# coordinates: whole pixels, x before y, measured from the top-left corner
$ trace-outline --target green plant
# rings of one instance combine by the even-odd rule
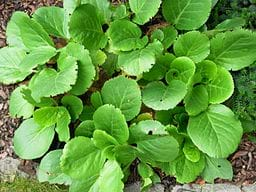
[[[15,12],[7,26],[7,41],[10,46],[0,49],[0,81],[6,84],[27,80],[13,92],[10,101],[10,114],[14,117],[23,117],[24,121],[16,131],[14,138],[14,148],[17,155],[24,159],[33,159],[41,157],[48,151],[55,135],[58,134],[58,140],[65,143],[64,149],[58,149],[48,152],[42,159],[38,172],[39,181],[70,185],[70,191],[105,191],[122,191],[126,180],[129,175],[129,167],[135,159],[139,160],[138,171],[143,181],[142,190],[146,190],[151,184],[160,180],[153,168],[159,168],[167,174],[174,175],[181,184],[191,182],[201,175],[207,182],[213,182],[216,177],[232,179],[232,166],[225,158],[235,151],[241,139],[243,130],[240,122],[229,108],[222,104],[232,96],[234,89],[234,83],[229,70],[239,70],[252,64],[256,59],[256,34],[248,30],[240,29],[241,23],[234,20],[224,22],[215,29],[208,32],[203,26],[209,16],[212,5],[212,0],[165,0],[162,4],[162,13],[167,22],[142,31],[138,25],[145,26],[157,13],[162,1],[130,0],[128,4],[113,6],[106,0],[88,1],[90,0],[72,1],[64,0],[64,8],[52,7],[39,8],[31,17],[21,12]]]

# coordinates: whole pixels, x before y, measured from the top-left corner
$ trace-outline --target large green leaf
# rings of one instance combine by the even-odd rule
[[[233,71],[239,70],[252,64],[256,59],[256,34],[253,32],[246,30],[234,30],[236,31],[221,33],[217,34],[211,41],[211,52],[209,56],[209,59],[214,61],[215,63],[224,67],[228,70],[235,70]]]
[[[70,92],[75,95],[81,95],[85,93],[90,87],[92,84],[96,74],[96,71],[91,59],[90,54],[88,50],[84,49],[84,46],[81,45],[77,43],[69,43],[65,48],[64,52],[69,55],[76,58],[78,61],[78,72],[77,79],[75,85],[73,85],[71,90]]]
[[[169,162],[173,160],[178,156],[179,150],[179,145],[175,138],[171,136],[152,136],[148,135],[150,136],[144,138],[143,140],[136,142],[139,152],[142,153],[142,158],[150,159],[154,161],[163,162]]]
[[[112,13],[112,11],[110,7],[110,2],[107,0],[81,0],[81,4],[90,4],[96,7],[97,9],[102,23],[108,23],[110,21]]]
[[[141,106],[141,92],[139,87],[135,80],[129,79],[122,76],[120,76],[105,82],[101,92],[103,101],[106,104],[111,104],[120,109],[125,116],[125,117],[127,121],[131,120],[136,116],[139,114]]]
[[[207,36],[197,31],[190,31],[192,32],[188,32],[183,35],[180,36],[174,44],[174,51],[175,55],[179,57],[182,56],[186,56],[193,60],[195,63],[200,62],[206,58],[209,55],[210,51],[210,42]]]
[[[208,107],[209,100],[208,95],[208,93],[206,87],[203,85],[199,85],[194,87],[189,91],[184,100],[185,104],[185,108],[187,112],[190,116],[194,116],[197,115],[203,111],[205,111]]]
[[[121,168],[118,163],[114,160],[110,160],[106,162],[102,170],[101,171],[99,176],[95,183],[93,185],[88,192],[122,192],[124,187],[124,185],[122,181],[122,179],[124,176],[123,172]]]
[[[61,99],[61,103],[66,107],[70,114],[71,118],[73,122],[78,119],[80,114],[82,113],[83,109],[83,103],[81,99],[75,96],[71,95],[67,95],[65,96]]]
[[[16,45],[22,41],[25,46],[26,47],[31,50],[36,49],[39,47],[44,46],[52,46],[54,45],[51,39],[41,25],[34,20],[29,18],[29,17],[26,13],[22,12],[15,12],[11,18],[11,25],[7,33],[7,36],[9,36],[8,32],[10,35],[8,42],[10,42],[10,46],[11,45],[15,46]],[[14,29],[18,30],[17,31],[16,36],[14,33]]]
[[[55,96],[59,94],[62,94],[68,91],[72,88],[71,85],[74,85],[76,81],[77,75],[77,69],[78,67],[77,62],[75,58],[70,56],[63,56],[58,59],[58,71],[55,70],[51,68],[46,68],[44,69],[33,77],[29,83],[29,88],[30,88],[32,92],[31,96],[37,101],[40,101],[41,97],[46,97]]]
[[[178,0],[180,1],[174,0],[164,0],[163,3],[162,10],[163,8],[163,14],[166,20],[175,25],[176,28],[180,30],[190,30],[197,29],[203,25],[207,20],[210,14],[211,8],[211,0]]]
[[[216,178],[219,178],[231,180],[233,176],[233,172],[231,163],[228,160],[224,159],[217,159],[206,156],[206,166],[202,174],[202,178],[203,177],[205,181],[213,183]]]
[[[41,161],[39,167],[37,171],[37,176],[39,181],[42,182],[48,182],[52,184],[63,184],[70,185],[71,183],[72,182],[70,177],[63,173],[60,167],[60,159],[62,154],[62,150],[55,150],[46,154],[42,160]]]
[[[144,104],[149,107],[155,110],[168,110],[173,108],[177,106],[182,100],[185,96],[187,92],[187,88],[185,84],[181,81],[177,80],[174,80],[170,82],[168,86],[165,85],[161,82],[154,82],[150,83],[143,89],[142,94],[142,99]]]
[[[175,176],[178,183],[189,183],[195,180],[200,174],[203,170],[205,166],[205,159],[203,155],[201,153],[200,160],[197,162],[193,162],[187,159],[183,153],[179,155],[179,157],[172,162],[170,162],[170,170],[171,174]]]
[[[91,178],[94,176],[98,175],[104,164],[105,160],[105,159],[101,151],[97,148],[95,146],[92,140],[88,138],[84,137],[76,137],[68,142],[65,146],[63,152],[63,154],[61,158],[61,162],[60,164],[63,172],[68,175],[72,178],[75,179],[86,180]]]
[[[156,61],[155,54],[155,50],[148,46],[145,48],[143,48],[139,50],[135,50],[130,52],[123,52],[119,54],[118,59],[118,66],[125,72],[129,75],[133,76],[137,76],[143,74],[141,73],[147,72],[152,68]]]
[[[111,24],[107,32],[108,35],[110,39],[111,50],[112,49],[115,51],[131,51],[131,50],[143,48],[148,42],[148,40],[147,36],[142,37],[141,39],[142,33],[142,32],[140,28],[135,24],[127,20],[117,20],[112,23]]]
[[[243,131],[241,124],[236,118],[233,112],[228,108],[223,105],[210,105],[207,111],[204,112],[199,115],[194,117],[190,117],[188,125],[188,133],[192,140],[195,145],[202,151],[212,157],[219,158],[224,158],[226,157],[235,151],[240,141]]]
[[[34,106],[28,102],[28,101],[23,98],[23,95],[21,91],[23,88],[27,88],[25,87],[27,86],[23,85],[18,87],[12,92],[10,99],[9,106],[10,115],[13,117],[18,117],[28,118],[32,116],[34,111]]]
[[[221,103],[225,101],[230,98],[234,91],[234,84],[232,76],[227,70],[221,67],[218,67],[217,72],[217,73],[214,79],[208,83],[207,88],[208,93],[209,97],[209,102],[213,104],[216,104]]]
[[[40,157],[44,155],[49,149],[54,137],[54,126],[46,127],[42,127],[37,124],[34,120],[35,119],[28,119],[24,121],[23,121],[21,125],[19,127],[15,132],[13,141],[14,145],[14,150],[15,152],[20,158],[25,159],[35,159]]]
[[[0,49],[0,82],[6,84],[10,84],[22,81],[32,72],[25,69],[25,70],[20,67],[20,65],[21,61],[25,58],[26,54],[25,51],[22,50],[18,48],[5,47],[5,48]]]
[[[69,24],[70,28],[69,29],[71,37],[78,42],[81,42],[87,49],[94,50],[105,47],[105,46],[107,42],[107,38],[103,32],[97,10],[94,6],[89,4],[85,4],[78,7],[73,13]]]
[[[170,66],[170,69],[166,75],[166,80],[169,84],[172,80],[178,80],[182,81],[186,84],[188,84],[195,73],[196,69],[194,62],[189,58],[187,57],[179,57],[175,59],[174,59]]]
[[[58,133],[59,139],[60,141],[64,141],[67,142],[70,138],[69,124],[71,120],[69,113],[65,107],[46,107],[38,109],[34,113],[34,119],[36,123],[43,127],[52,126],[56,124],[56,132]]]
[[[134,14],[135,12],[135,16],[133,19],[134,22],[139,24],[142,25],[149,21],[151,18],[155,16],[158,11],[159,8],[161,3],[161,0],[153,0],[155,1],[147,0],[130,0],[129,3],[131,9]]]
[[[105,131],[116,139],[120,144],[125,143],[128,139],[129,136],[129,132],[127,124],[124,116],[121,112],[120,109],[113,107],[115,106],[109,105],[108,104],[102,106],[96,110],[93,116],[94,126],[95,124],[95,129],[103,130]]]
[[[33,15],[33,17],[45,30],[49,34],[55,36],[64,38],[68,38],[69,37],[68,26],[68,16],[64,9],[63,8],[51,6],[52,7],[42,7],[37,9]]]

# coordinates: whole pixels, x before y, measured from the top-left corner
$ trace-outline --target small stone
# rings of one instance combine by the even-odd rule
[[[139,182],[135,182],[137,183],[130,184],[125,187],[124,192],[140,192],[140,183]]]
[[[198,185],[192,184],[194,185],[175,186],[172,191],[173,192],[183,192],[187,191],[196,192],[229,192],[241,192],[240,188],[234,185],[228,184],[210,184],[202,185]]]
[[[20,163],[20,161],[16,159],[14,159],[10,157],[6,157],[6,158],[0,160],[0,180],[6,182],[12,182],[15,178],[16,175],[18,171],[18,167]]]
[[[256,184],[252,184],[254,185],[250,185],[242,186],[242,192],[256,192]]]
[[[149,192],[164,192],[165,188],[164,185],[160,184],[156,184],[150,188]]]

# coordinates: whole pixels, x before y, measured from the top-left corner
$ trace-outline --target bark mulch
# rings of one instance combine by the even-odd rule
[[[245,135],[237,151],[230,158],[234,171],[234,175],[233,182],[237,184],[252,184],[256,182],[256,143],[251,142],[246,135]],[[13,137],[14,131],[19,125],[21,121],[20,119],[14,119],[9,116],[8,107],[8,102],[10,95],[13,90],[17,85],[12,85],[8,86],[0,84],[0,160],[8,156],[17,158],[13,151],[12,139]],[[0,0],[0,48],[6,46],[5,37],[5,32],[7,23],[11,16],[13,12],[18,10],[27,12],[29,14],[34,12],[38,7],[45,6],[56,5],[61,6],[62,3],[61,0],[39,0],[35,1],[31,0]],[[31,161],[23,161],[23,165],[25,165],[20,168],[30,174],[35,174],[34,167],[34,163]],[[169,183],[173,183],[173,178],[167,177],[163,181],[167,186]],[[222,180],[217,180],[217,182],[227,182]]]

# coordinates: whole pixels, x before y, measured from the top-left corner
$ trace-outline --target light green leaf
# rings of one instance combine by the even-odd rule
[[[217,72],[217,73],[214,79],[208,83],[207,88],[208,93],[209,97],[209,102],[213,104],[216,104],[221,103],[225,101],[230,98],[234,91],[234,84],[232,76],[227,70],[221,67],[218,67]]]
[[[95,146],[92,140],[88,138],[84,137],[76,137],[68,142],[65,146],[63,150],[63,154],[61,158],[61,162],[60,164],[63,172],[68,175],[72,178],[75,179],[86,180],[91,178],[94,176],[98,175],[104,164],[105,160],[101,151],[95,147]]]
[[[183,148],[183,152],[185,156],[189,161],[194,162],[198,162],[200,159],[200,155],[201,157],[199,149],[189,140],[186,140]]]
[[[23,88],[27,88],[25,87],[27,86],[23,85],[18,87],[12,92],[10,99],[9,106],[10,115],[14,118],[14,117],[18,117],[18,118],[22,117],[25,119],[26,119],[32,116],[34,111],[34,106],[28,102],[28,101],[23,98],[23,95],[21,91]]]
[[[123,176],[124,178],[123,172],[121,168],[118,163],[114,160],[110,160],[108,161],[107,161],[102,169],[98,178],[94,185],[90,188],[89,192],[122,192],[124,187],[124,185],[122,181]]]
[[[34,20],[29,18],[29,17],[26,13],[22,12],[15,12],[11,18],[11,22],[14,27],[14,28],[11,26],[9,31],[11,35],[10,35],[12,39],[9,40],[13,46],[17,45],[22,39],[22,41],[25,46],[26,47],[31,50],[36,49],[39,47],[50,46],[54,46],[54,45],[51,39],[41,25]],[[18,29],[16,36],[15,37],[13,29]]]
[[[156,81],[160,80],[164,78],[166,73],[170,67],[170,65],[175,58],[176,58],[173,54],[167,53],[166,53],[163,55],[158,56],[156,60],[156,64],[150,69],[150,71],[143,74],[143,78],[149,81]]]
[[[138,171],[139,175],[143,178],[150,178],[153,174],[154,173],[152,168],[147,164],[142,162],[140,162],[138,166]]]
[[[94,122],[91,120],[88,120],[81,122],[77,128],[75,130],[75,135],[76,137],[81,136],[87,137],[91,138],[93,135],[93,133],[95,129]]]
[[[93,116],[94,126],[95,124],[95,129],[97,129],[105,131],[112,136],[121,144],[125,143],[127,141],[129,136],[129,132],[127,124],[124,116],[121,112],[120,109],[113,107],[115,106],[109,105],[107,104],[100,107],[96,110]]]
[[[143,120],[145,121],[141,121],[137,124],[133,125],[129,128],[130,133],[129,142],[131,144],[133,144],[139,141],[143,140],[147,138],[149,134],[154,135],[165,135],[169,133],[166,131],[165,130],[165,126],[160,123],[160,122],[153,120]]]
[[[195,63],[200,62],[206,58],[210,53],[210,42],[207,36],[197,31],[190,31],[192,32],[188,32],[180,36],[174,44],[174,51],[175,55],[179,57],[182,56],[186,56],[193,60]]]
[[[197,64],[196,67],[196,72],[195,77],[196,75],[198,79],[199,84],[200,82],[207,83],[215,79],[216,75],[217,75],[218,69],[217,65],[213,62],[209,60],[205,60]],[[196,81],[195,83],[197,83]]]
[[[127,20],[117,20],[112,23],[111,24],[107,32],[108,35],[110,39],[110,45],[112,50],[115,51],[129,51],[142,48],[148,43],[148,39],[146,35],[142,38],[141,39],[142,33],[142,32],[140,28],[135,24]]]
[[[33,77],[29,83],[29,88],[30,88],[32,92],[31,96],[37,101],[41,101],[39,100],[43,97],[57,96],[56,95],[62,94],[68,91],[72,88],[71,85],[74,85],[76,81],[77,75],[77,67],[78,69],[77,63],[75,58],[70,56],[65,56],[58,59],[58,72],[55,70],[51,68],[46,68],[44,69]]]
[[[48,47],[44,46],[46,47],[38,47],[38,48],[33,50],[28,54],[25,57],[20,64],[20,68],[29,71],[33,71],[31,70],[39,65],[41,65],[46,64],[49,60],[57,54],[56,50],[54,47],[46,46]]]
[[[170,82],[168,86],[165,85],[161,82],[154,82],[150,83],[143,89],[142,94],[142,99],[144,104],[149,107],[155,110],[168,110],[173,108],[177,106],[182,100],[185,96],[187,92],[186,84],[181,81],[177,80],[174,80]]]
[[[163,162],[169,162],[173,160],[178,156],[179,150],[179,145],[177,141],[171,136],[161,136],[149,135],[149,136],[140,141],[137,142],[137,147],[140,153],[142,153],[142,159],[146,158],[154,161]]]
[[[28,71],[21,68],[20,65],[21,61],[25,58],[26,54],[25,51],[22,50],[18,48],[5,47],[0,49],[0,82],[6,84],[12,84],[17,82],[22,81],[32,72],[30,71]]]
[[[75,96],[71,95],[67,95],[65,96],[61,99],[61,103],[66,107],[70,114],[71,118],[73,122],[78,119],[78,118],[82,112],[83,108],[83,103],[81,99]]]
[[[41,182],[48,182],[51,184],[63,184],[70,185],[71,183],[72,182],[70,177],[63,173],[60,167],[60,159],[62,154],[62,150],[55,150],[46,154],[42,160],[41,161],[39,167],[37,171],[37,177],[40,183]]]
[[[112,13],[110,7],[110,2],[107,0],[81,0],[81,4],[90,4],[97,8],[97,10],[98,12],[102,23],[108,23],[110,20]]]
[[[125,116],[126,120],[129,121],[139,114],[141,106],[141,94],[140,89],[138,85],[135,80],[129,79],[122,76],[120,76],[105,82],[101,92],[102,95],[103,103],[107,104],[111,104],[120,109]]]
[[[105,62],[102,66],[102,67],[109,77],[111,77],[115,72],[118,67],[117,66],[118,59],[118,55],[110,53],[107,53],[107,58]]]
[[[209,59],[213,61],[218,65],[225,67],[227,70],[231,70],[236,71],[248,66],[252,64],[256,59],[256,35],[255,33],[248,30],[237,30],[229,32],[221,33],[220,33],[215,36],[215,38],[211,39],[211,52],[209,56]]]
[[[42,7],[37,9],[33,15],[32,15],[35,20],[36,21],[43,27],[48,34],[59,37],[65,38],[69,38],[68,25],[68,16],[64,9],[59,7],[49,6],[51,7]]]
[[[159,7],[160,9],[161,0],[156,0],[152,1],[148,0],[130,0],[129,3],[131,9],[134,14],[135,12],[135,16],[133,19],[134,22],[139,24],[142,25],[148,22],[151,18],[155,16],[158,11]]]
[[[116,146],[114,150],[115,155],[116,159],[118,162],[123,164],[124,165],[129,165],[134,161],[137,156],[137,148],[130,145],[118,145],[120,146]]]
[[[197,162],[196,163],[188,160],[182,152],[179,157],[172,162],[170,162],[171,174],[174,175],[175,175],[177,182],[182,183],[189,183],[195,180],[200,174],[203,170],[205,166],[205,159],[203,155],[201,154],[200,160]]]
[[[91,103],[95,109],[96,109],[103,105],[103,102],[101,94],[99,91],[95,91],[97,92],[93,92],[90,98]]]
[[[162,42],[163,45],[166,50],[170,47],[171,47],[171,46],[177,37],[178,33],[176,29],[172,26],[168,26],[164,28],[162,28],[162,30],[164,34],[164,38]]]
[[[207,20],[210,14],[211,8],[211,0],[178,0],[180,1],[174,0],[164,0],[163,2],[163,6],[162,6],[164,18],[172,24],[174,24],[177,29],[182,30],[191,30],[200,28]]]
[[[194,116],[197,115],[203,111],[205,111],[208,107],[209,100],[208,98],[208,94],[207,90],[204,85],[199,85],[194,87],[189,91],[184,100],[185,104],[185,108],[187,112],[190,116]]]
[[[75,41],[80,42],[85,46],[85,48],[92,50],[96,50],[100,48],[104,48],[107,42],[107,38],[104,33],[102,29],[100,19],[98,15],[97,10],[95,6],[88,4],[84,4],[86,5],[82,5],[75,10],[72,15],[71,18],[69,25],[69,29],[71,37],[75,40]]]
[[[231,180],[233,176],[233,172],[231,163],[228,160],[224,159],[217,159],[206,156],[206,166],[202,174],[202,178],[203,177],[205,181],[212,183],[213,183],[216,178],[226,179]]]
[[[228,108],[223,105],[213,105],[209,106],[208,110],[195,117],[190,117],[188,125],[188,133],[194,144],[202,151],[212,157],[217,158],[224,158],[226,157],[235,151],[240,141],[242,134],[243,130],[240,122],[236,118],[233,112]]]
[[[152,41],[156,40],[163,41],[164,37],[164,34],[162,30],[161,29],[157,29],[152,32],[150,37],[151,41]]]
[[[36,123],[43,127],[47,127],[52,126],[56,124],[56,132],[58,133],[59,139],[60,141],[64,141],[66,142],[69,140],[70,136],[69,128],[69,124],[71,120],[71,118],[66,108],[64,107],[46,107],[38,109],[34,113],[34,119]]]
[[[49,149],[54,137],[54,126],[46,127],[42,127],[37,124],[34,120],[35,119],[28,119],[24,121],[23,121],[21,125],[19,127],[15,132],[13,141],[14,143],[14,150],[15,152],[20,158],[25,159],[35,159],[40,157],[44,155]]]
[[[77,79],[75,85],[72,86],[72,90],[70,92],[75,95],[81,95],[85,93],[90,87],[92,84],[96,74],[95,66],[93,64],[88,50],[84,49],[85,48],[81,45],[77,43],[69,43],[66,47],[65,51],[64,52],[69,55],[76,58],[78,61],[78,72]]]
[[[118,66],[125,72],[129,75],[132,76],[136,76],[140,75],[145,72],[147,72],[152,68],[156,61],[155,54],[155,50],[148,46],[148,47],[142,49],[129,52],[123,52],[119,54],[118,59]]]
[[[107,55],[105,54],[106,53],[100,50],[96,50],[98,51],[91,51],[90,54],[91,59],[93,64],[95,65],[93,66],[100,66],[105,63],[106,59],[107,59]]]
[[[95,130],[93,134],[93,140],[96,147],[98,147],[98,148],[103,150],[108,147],[111,146],[119,145],[118,141],[113,137],[109,134],[104,131],[100,130]]]
[[[240,17],[234,17],[236,18],[227,19],[220,23],[215,27],[215,30],[232,30],[238,28],[240,28],[244,26],[246,21],[244,21],[246,20]]]
[[[127,13],[126,6],[123,4],[122,4],[118,5],[118,6],[114,8],[112,15],[113,20],[123,19],[124,18],[128,16],[128,11]]]
[[[166,75],[166,81],[169,83],[173,81],[174,80],[178,80],[182,81],[186,84],[189,84],[190,82],[190,81],[195,73],[196,69],[196,67],[194,63],[190,58],[186,57],[179,57],[175,59],[174,59],[170,66],[170,69]]]
[[[73,12],[76,8],[77,7],[80,5],[81,0],[63,0],[63,7],[65,11],[69,14],[72,14]]]

